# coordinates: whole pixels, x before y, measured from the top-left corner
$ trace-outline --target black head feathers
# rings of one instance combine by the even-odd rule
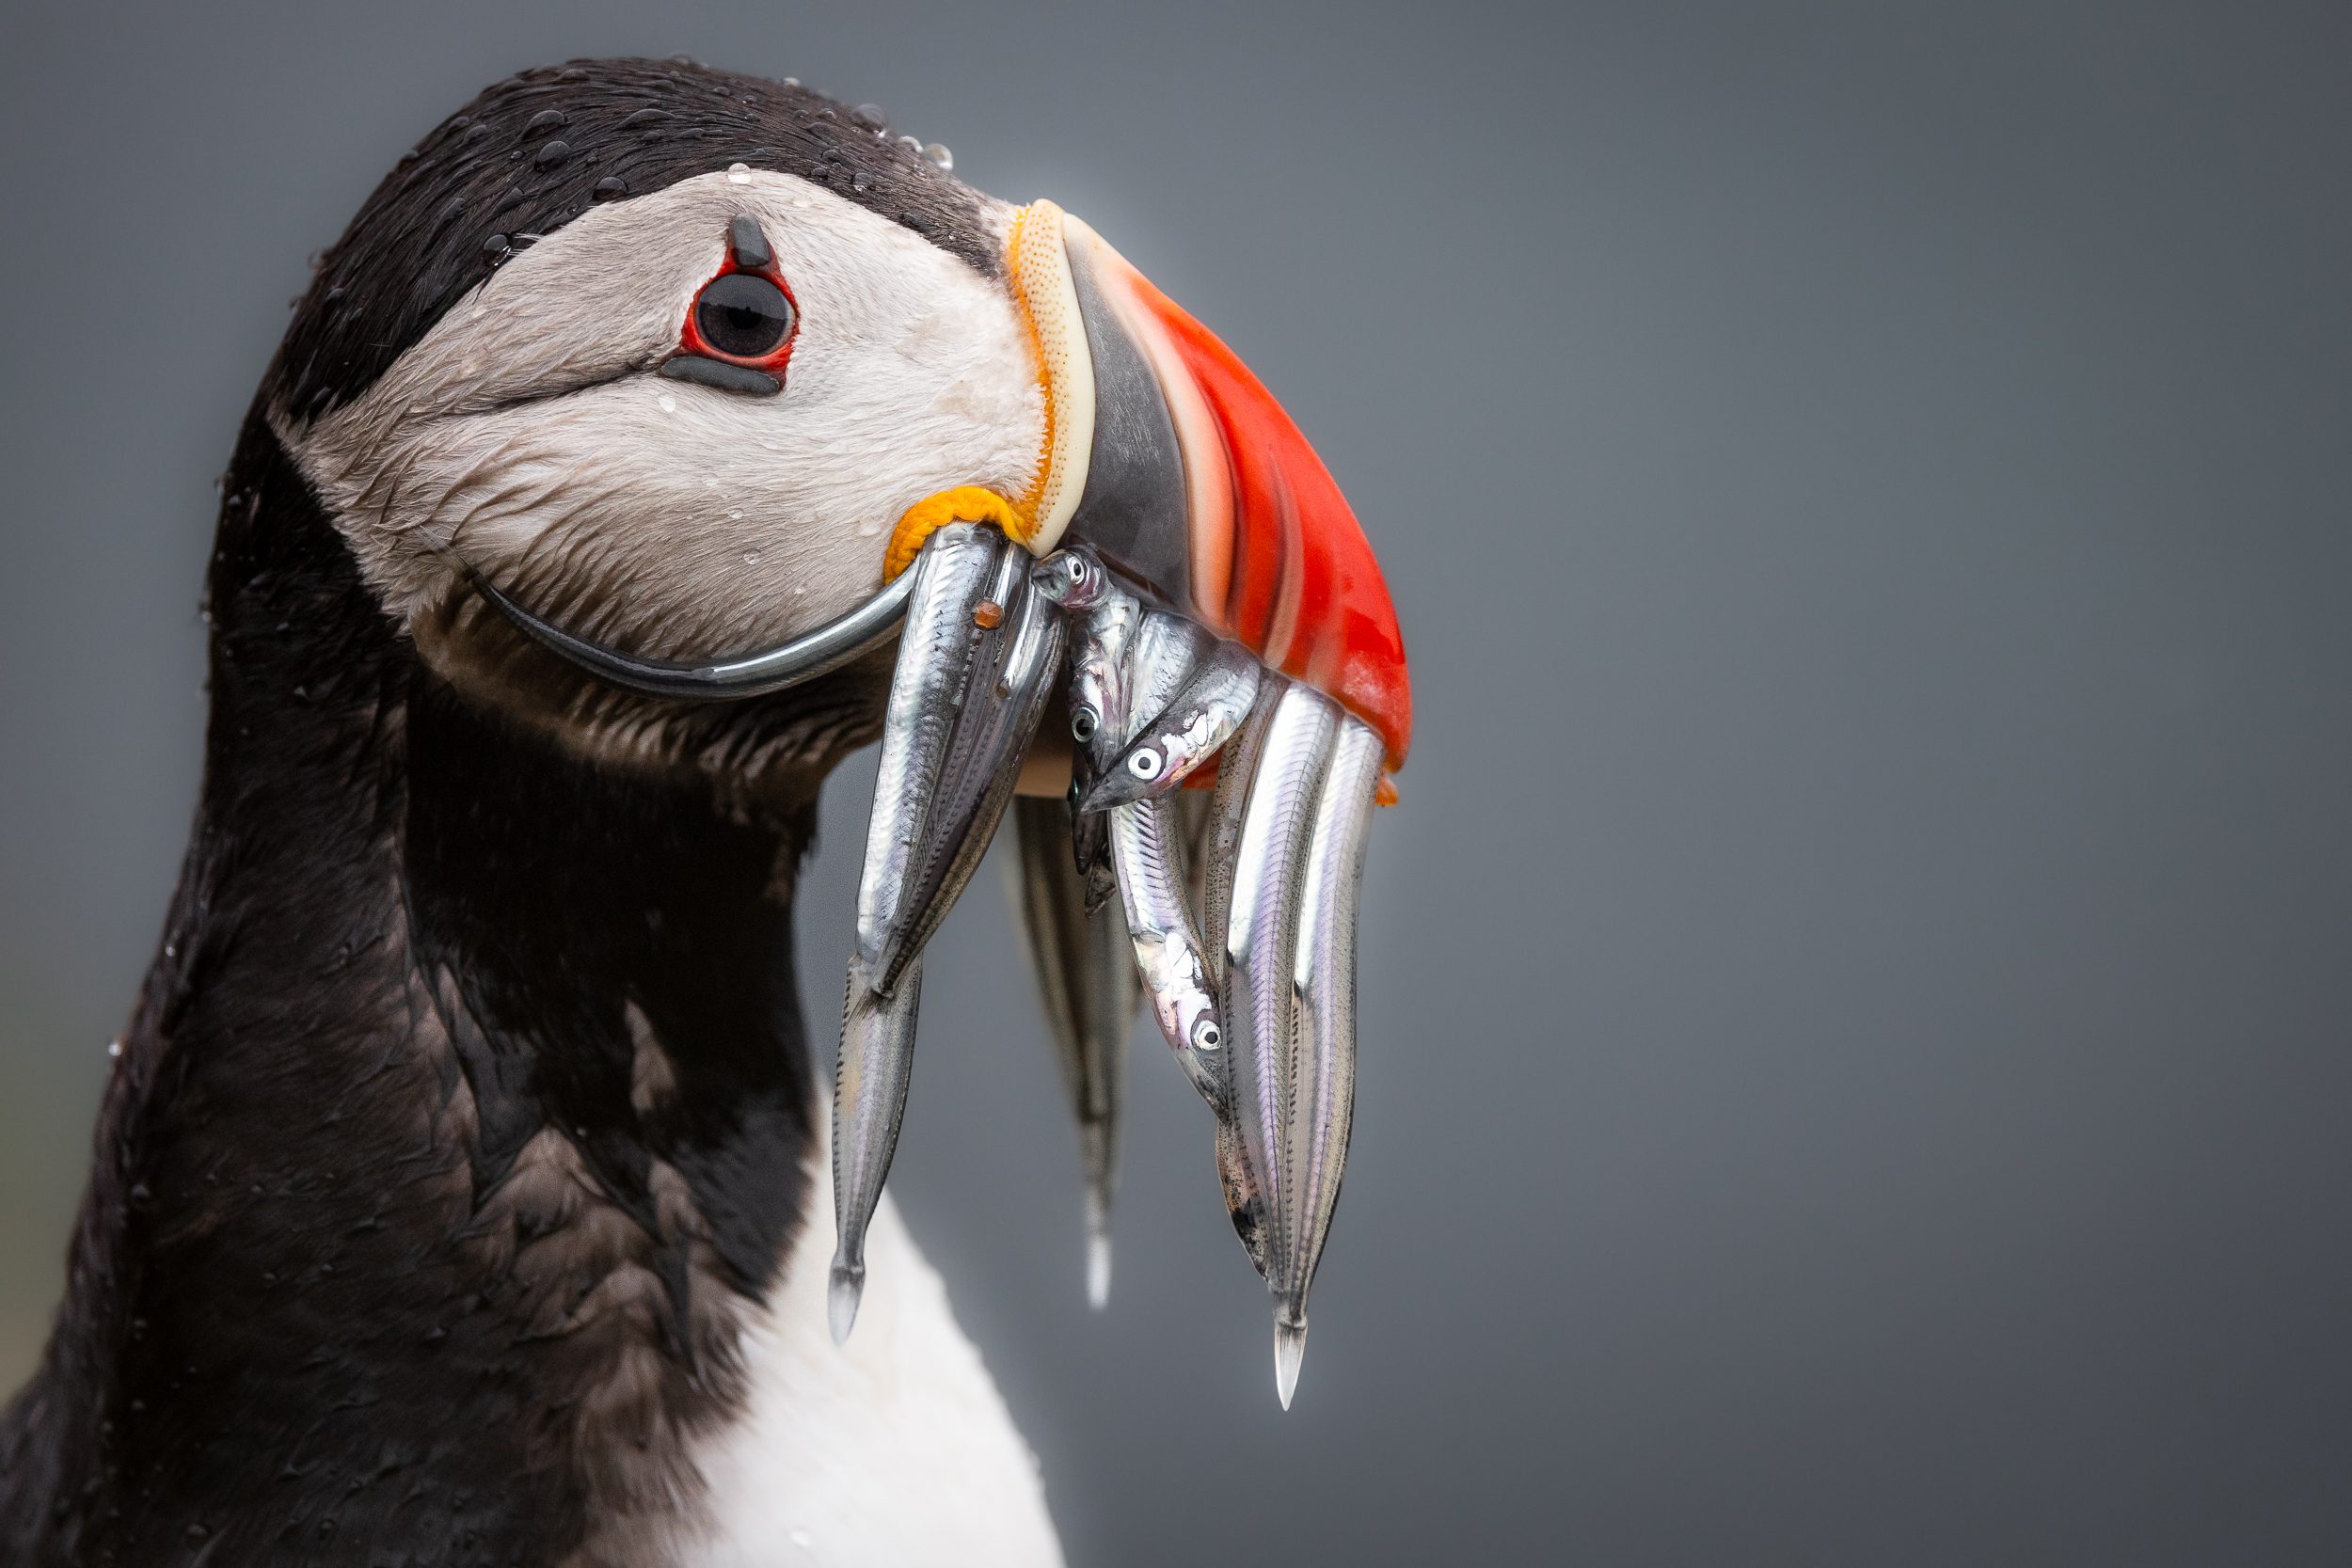
[[[984,199],[901,142],[876,118],[805,88],[682,62],[612,58],[529,71],[494,85],[424,137],[378,185],[322,262],[262,388],[263,404],[310,420],[358,395],[506,257],[601,202],[640,195],[739,163],[802,176],[914,230],[989,277],[1004,264],[982,218]]]

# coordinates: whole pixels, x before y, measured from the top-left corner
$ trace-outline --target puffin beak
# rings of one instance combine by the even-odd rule
[[[1050,420],[1044,464],[1024,509],[1035,529],[1024,542],[1040,556],[1063,544],[1083,545],[1171,610],[1248,648],[1263,665],[1321,690],[1379,732],[1390,769],[1402,766],[1410,740],[1410,691],[1398,621],[1379,567],[1347,501],[1296,424],[1232,350],[1152,284],[1084,221],[1042,199],[1020,211],[1011,243],[1013,284],[1033,334]]]
[[[1043,469],[1030,501],[1032,552],[1064,551],[1040,567],[1040,582],[1073,609],[1073,720],[1087,715],[1077,758],[1080,824],[1100,810],[1137,971],[1167,1042],[1217,1119],[1216,1160],[1233,1223],[1272,1299],[1278,1395],[1290,1404],[1305,1340],[1307,1297],[1336,1201],[1352,1119],[1356,911],[1369,816],[1410,746],[1411,699],[1401,633],[1385,580],[1351,508],[1297,425],[1231,349],[1158,289],[1084,221],[1041,200],[1023,210],[1012,236],[1012,280],[1033,333],[1050,420]],[[1179,815],[1171,788],[1195,768],[1217,785],[1205,812]],[[1200,872],[1197,893],[1184,887],[1187,839]],[[1106,582],[1084,588],[1089,559],[1111,569]]]

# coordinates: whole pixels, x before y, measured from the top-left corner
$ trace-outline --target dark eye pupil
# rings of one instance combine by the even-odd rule
[[[715,279],[703,290],[695,305],[697,329],[707,343],[719,353],[739,358],[760,358],[773,352],[784,341],[792,325],[792,307],[780,289],[768,279],[748,273],[732,273]]]

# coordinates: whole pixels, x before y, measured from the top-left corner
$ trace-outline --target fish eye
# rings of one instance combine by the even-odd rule
[[[1192,1043],[1196,1049],[1203,1051],[1214,1051],[1221,1047],[1221,1031],[1214,1019],[1204,1016],[1195,1022],[1192,1031]]]
[[[691,323],[706,353],[739,361],[764,361],[785,344],[796,322],[796,312],[790,300],[775,282],[754,272],[727,272],[707,283],[694,299]]]
[[[1135,753],[1128,761],[1129,770],[1139,779],[1149,781],[1158,777],[1162,767],[1161,759],[1155,750],[1146,749]]]
[[[1081,741],[1089,740],[1095,734],[1099,724],[1099,717],[1090,706],[1079,705],[1073,710],[1071,718],[1071,727],[1073,737]]]
[[[1061,550],[1053,553],[1039,563],[1032,579],[1052,602],[1073,610],[1088,608],[1091,572],[1084,558],[1071,551]]]

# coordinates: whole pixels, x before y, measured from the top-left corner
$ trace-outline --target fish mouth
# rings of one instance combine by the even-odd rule
[[[965,887],[1007,812],[1042,718],[1062,694],[1075,758],[1068,802],[1027,801],[1018,815],[1018,911],[1086,1149],[1089,1297],[1107,1297],[1109,1206],[1121,1053],[1136,1012],[1146,1012],[1210,1112],[1223,1201],[1272,1303],[1278,1395],[1289,1406],[1303,1354],[1307,1301],[1344,1168],[1354,1085],[1357,910],[1369,821],[1410,744],[1411,705],[1402,638],[1387,586],[1353,512],[1297,425],[1227,346],[1161,293],[1083,221],[1042,200],[1017,212],[1007,274],[1030,345],[1045,419],[1035,478],[1019,497],[970,485],[936,494],[906,512],[885,546],[880,591],[856,610],[781,646],[730,657],[675,661],[628,656],[555,627],[457,563],[481,596],[544,647],[608,682],[663,698],[718,702],[779,691],[898,641],[859,891],[832,1112],[836,1243],[827,1308],[837,1339],[852,1331],[866,1276],[863,1241],[890,1167],[910,1086],[925,943]]]

